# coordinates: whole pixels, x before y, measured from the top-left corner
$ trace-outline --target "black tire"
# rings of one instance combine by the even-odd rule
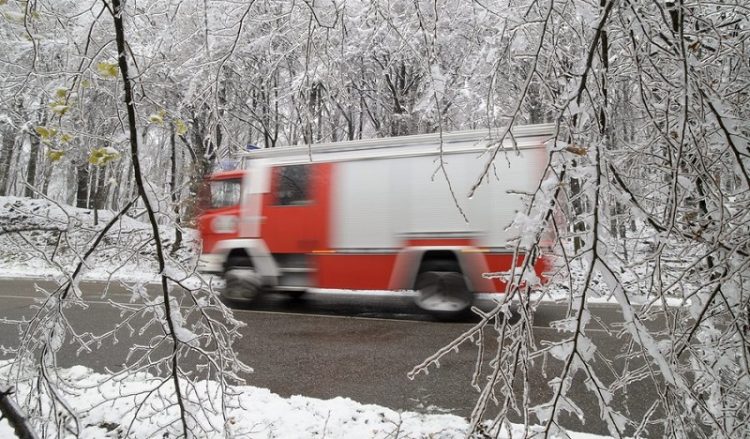
[[[474,299],[474,294],[470,290],[457,262],[450,260],[434,260],[423,263],[417,276],[415,285],[418,295],[415,301],[420,308],[438,318],[450,320],[463,317],[468,314]]]
[[[229,259],[223,275],[225,282],[225,286],[222,292],[222,298],[229,302],[247,302],[256,299],[262,290],[262,278],[251,266],[249,260],[244,258],[240,259]]]

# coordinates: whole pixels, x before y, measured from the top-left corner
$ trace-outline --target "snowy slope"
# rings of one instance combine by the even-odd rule
[[[54,203],[48,200],[11,197],[0,197],[0,276],[14,276],[53,277],[72,270],[90,247],[97,235],[114,216],[114,212],[103,210],[98,211],[98,225],[94,220],[94,211]],[[87,262],[83,277],[87,279],[118,279],[127,280],[153,278],[158,274],[150,225],[124,215],[110,230],[95,252]],[[192,271],[199,247],[197,231],[185,228],[183,245],[170,260],[170,270]],[[161,237],[168,253],[174,241],[175,231],[174,226],[160,225]]]

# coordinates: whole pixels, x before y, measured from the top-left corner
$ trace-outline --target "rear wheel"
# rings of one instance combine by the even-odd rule
[[[472,305],[474,296],[470,290],[457,262],[452,260],[424,261],[416,278],[415,287],[418,293],[416,304],[422,309],[440,318],[457,318],[466,314]]]
[[[249,258],[232,258],[227,262],[224,274],[225,286],[222,292],[222,297],[229,301],[250,301],[256,298],[260,293],[262,286],[262,277],[252,268]]]

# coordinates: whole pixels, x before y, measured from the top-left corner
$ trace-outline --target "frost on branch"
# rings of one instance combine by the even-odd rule
[[[478,400],[470,421],[477,431],[496,431],[508,421],[523,421],[529,435],[538,433],[530,424],[544,422],[542,436],[554,436],[572,424],[589,423],[593,415],[616,437],[747,437],[750,391],[750,173],[750,107],[746,91],[750,84],[750,61],[747,49],[750,17],[742,2],[687,3],[681,2],[620,2],[612,0],[595,3],[572,1],[523,2],[523,24],[515,28],[511,20],[506,48],[509,58],[523,66],[524,77],[513,84],[515,104],[502,122],[509,125],[533,117],[540,107],[560,129],[549,143],[547,172],[525,211],[517,213],[512,227],[519,233],[516,254],[526,255],[506,278],[513,281],[493,312],[480,314],[482,321],[414,369],[425,370],[458,347],[480,339],[474,376]],[[533,259],[549,251],[555,255],[553,273],[545,284],[533,288],[524,276]],[[538,298],[550,298],[565,306],[566,315],[548,328],[535,326]],[[594,302],[608,298],[619,312],[619,320],[603,319]],[[532,394],[531,379],[546,379],[550,393],[541,396]],[[594,415],[576,410],[584,398],[596,400],[600,411]],[[652,399],[637,409],[628,399],[645,389]],[[492,168],[490,161],[479,178],[485,178]],[[597,347],[593,340],[609,340]],[[520,46],[527,50],[514,58]]]
[[[119,112],[116,117],[119,121],[106,136],[105,142],[124,143],[129,149],[132,180],[123,182],[135,190],[119,211],[68,207],[36,192],[46,201],[2,198],[2,209],[11,214],[1,217],[0,239],[12,244],[21,258],[28,253],[46,266],[36,268],[36,274],[51,273],[57,287],[37,288],[38,298],[31,315],[2,322],[19,331],[19,345],[2,349],[14,359],[5,365],[2,383],[24,388],[23,398],[18,401],[33,427],[45,437],[81,436],[88,426],[81,424],[79,410],[70,403],[70,396],[83,391],[78,380],[60,370],[65,353],[109,355],[97,351],[119,343],[129,346],[127,358],[108,358],[105,381],[88,385],[101,393],[101,405],[116,405],[124,409],[117,432],[124,437],[137,436],[130,428],[139,423],[156,424],[155,411],[159,414],[158,435],[204,437],[224,430],[225,422],[199,422],[203,419],[222,419],[233,400],[229,384],[242,383],[250,370],[237,356],[232,346],[241,325],[221,302],[206,280],[195,273],[193,257],[198,249],[182,249],[174,245],[180,229],[165,231],[164,223],[172,222],[173,209],[161,209],[155,185],[143,171],[139,146],[141,137],[135,111],[134,86],[127,69],[134,51],[126,51],[123,20],[130,19],[118,0],[103,4],[99,17],[112,29],[119,57],[98,70],[100,74],[109,79],[117,77],[114,102],[122,106],[127,122]],[[104,306],[90,307],[90,292],[84,293],[79,281],[94,269],[105,270],[111,280],[124,265],[157,275],[159,289],[144,284],[142,279],[130,288],[127,278],[122,279],[129,301],[120,301],[111,281],[92,297]],[[103,183],[101,168],[120,158],[120,151],[104,145],[91,151],[87,164],[78,168],[80,178],[86,165],[98,167],[96,180]],[[148,386],[137,390],[105,393],[106,383],[127,381],[149,373]],[[115,319],[96,317],[105,327],[90,326],[90,312],[100,312]],[[198,383],[212,380],[216,387],[209,396]],[[51,131],[36,130],[41,140],[53,142]],[[70,111],[56,111],[58,118],[69,117]],[[89,140],[105,135],[86,133]],[[130,217],[140,211],[142,222]]]
[[[223,407],[203,404],[202,393],[191,390],[197,381],[214,380],[218,386],[211,398],[221,402],[221,389],[231,384],[242,383],[250,368],[241,363],[231,347],[241,325],[221,303],[206,280],[197,275],[180,260],[168,259],[166,272],[170,278],[171,317],[178,345],[172,347],[161,294],[147,278],[132,279],[118,276],[119,270],[156,272],[154,262],[142,259],[138,252],[147,249],[151,258],[154,254],[147,225],[119,213],[102,212],[100,216],[108,222],[94,227],[87,211],[48,202],[5,198],[1,217],[8,219],[0,227],[17,227],[0,236],[8,251],[23,250],[43,261],[38,255],[46,256],[48,264],[35,270],[50,273],[59,285],[55,288],[37,288],[37,299],[31,315],[24,319],[4,321],[4,330],[19,330],[20,342],[15,348],[4,347],[4,352],[14,354],[14,360],[7,367],[4,377],[15,387],[24,389],[24,399],[19,402],[36,430],[56,434],[49,424],[50,413],[59,413],[58,425],[68,431],[80,432],[83,427],[77,424],[78,409],[67,402],[69,394],[96,389],[75,387],[72,380],[58,373],[60,355],[75,353],[80,363],[90,356],[100,356],[102,348],[125,349],[129,354],[112,362],[107,379],[111,382],[129,380],[146,371],[154,375],[144,390],[132,393],[102,395],[103,401],[125,407],[119,428],[124,434],[133,420],[148,421],[138,407],[159,405],[168,400],[170,406],[177,400],[173,382],[164,380],[175,357],[185,366],[177,370],[187,409],[196,416],[214,418],[222,416]],[[105,269],[117,279],[100,291],[80,290],[79,281],[88,274],[101,275]],[[104,320],[109,326],[94,332],[89,324],[91,311],[118,317]],[[223,426],[196,424],[189,427],[198,434],[208,427],[223,431]],[[47,244],[57,242],[56,233],[64,236],[65,247]],[[110,304],[88,306],[89,299]],[[166,430],[180,433],[176,424]],[[227,392],[227,404],[233,399]]]

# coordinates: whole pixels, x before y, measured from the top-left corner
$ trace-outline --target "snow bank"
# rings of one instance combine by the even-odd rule
[[[330,438],[434,438],[449,439],[466,437],[468,426],[467,420],[454,415],[442,414],[427,415],[413,412],[398,412],[381,406],[361,404],[343,397],[326,400],[297,396],[283,398],[265,389],[249,386],[234,386],[227,389],[227,408],[222,417],[221,391],[217,382],[200,381],[186,392],[192,403],[187,405],[194,416],[195,428],[201,438]],[[66,386],[69,406],[79,414],[80,438],[111,438],[127,436],[137,438],[160,437],[170,432],[169,437],[178,432],[177,412],[170,381],[152,394],[134,418],[135,407],[164,380],[141,372],[121,379],[96,373],[82,366],[76,366],[69,369],[61,369],[56,378]],[[524,437],[524,428],[520,425],[510,425],[497,437],[504,438],[519,438]],[[12,373],[11,362],[0,362],[0,383],[5,382]],[[570,432],[564,436],[579,439],[603,438],[597,435]],[[0,423],[0,437],[15,437],[6,422]],[[22,399],[29,390],[30,382],[22,381],[18,389],[18,398]],[[542,427],[533,426],[530,432],[537,431]]]
[[[265,389],[248,386],[236,386],[228,389],[227,408],[222,417],[219,385],[215,382],[200,381],[187,392],[199,437],[322,438],[377,438],[381,437],[422,438],[432,437],[449,438],[464,438],[467,426],[465,419],[451,415],[426,415],[410,412],[397,412],[380,406],[360,404],[349,399],[340,397],[329,400],[321,400],[299,396],[283,398]],[[99,374],[81,366],[61,370],[57,376],[68,390],[70,408],[80,414],[81,438],[99,438],[128,436],[137,438],[156,437],[179,431],[179,422],[175,423],[178,413],[174,401],[171,383],[164,385],[147,400],[134,419],[134,407],[145,399],[163,380],[148,374],[139,373],[126,378],[113,380],[112,376]],[[0,382],[4,382],[11,373],[10,362],[0,363]],[[6,423],[0,425],[0,437],[14,437]],[[31,384],[23,381],[18,390],[19,400],[27,393]],[[198,396],[203,400],[199,407]]]
[[[94,222],[95,214],[93,210],[78,208],[45,200],[14,197],[0,197],[0,277],[44,277],[53,278],[72,271],[89,248],[98,234],[116,213],[106,210],[98,210],[98,224]],[[93,280],[149,281],[156,279],[158,272],[150,225],[124,215],[109,231],[94,254],[87,260],[82,278]],[[183,245],[170,257],[168,269],[173,273],[190,273],[195,264],[199,247],[199,238],[196,231],[183,228]],[[160,225],[161,240],[169,254],[175,239],[174,226]]]

